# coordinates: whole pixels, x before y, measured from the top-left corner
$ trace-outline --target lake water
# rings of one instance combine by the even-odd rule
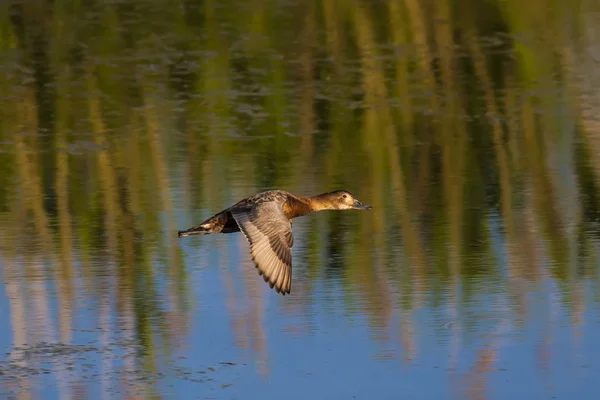
[[[150,0],[91,2],[24,0],[0,3],[0,278],[0,397],[10,399],[535,399],[595,399],[600,375],[600,128],[597,110],[600,105],[600,5],[593,1],[394,1]],[[374,208],[370,211],[322,212],[294,220],[292,293],[284,298],[266,285],[253,266],[242,234],[177,237],[176,230],[188,228],[245,197],[273,187],[306,196],[343,188]]]

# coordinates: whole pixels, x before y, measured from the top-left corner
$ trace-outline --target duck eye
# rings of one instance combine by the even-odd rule
[[[342,197],[345,199],[348,197],[345,193]]]

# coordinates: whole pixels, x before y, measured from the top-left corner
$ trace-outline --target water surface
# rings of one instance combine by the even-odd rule
[[[0,397],[22,399],[200,398],[205,399],[506,399],[592,398],[597,391],[600,318],[599,222],[600,142],[597,116],[600,7],[595,2],[503,1],[231,1],[144,0],[100,2],[10,1],[0,5],[0,324]],[[241,234],[178,238],[175,231],[192,226],[246,196],[275,187],[306,196],[344,187],[374,209],[368,212],[324,212],[294,220],[292,295],[282,297],[267,287],[251,263],[246,242]]]

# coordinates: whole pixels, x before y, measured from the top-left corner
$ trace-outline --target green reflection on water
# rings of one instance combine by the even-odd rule
[[[105,299],[107,287],[98,284],[98,276],[109,277],[117,289],[117,307],[133,333],[148,349],[145,366],[154,369],[155,345],[169,346],[173,336],[183,335],[188,304],[186,265],[175,236],[177,211],[205,208],[215,211],[252,192],[275,187],[306,195],[344,186],[375,209],[361,216],[327,216],[325,228],[314,221],[307,222],[306,247],[294,256],[305,268],[295,276],[294,289],[309,301],[320,276],[341,281],[345,303],[370,315],[374,327],[389,324],[391,310],[398,306],[408,314],[427,301],[457,308],[494,286],[511,294],[518,314],[525,313],[524,284],[552,278],[560,284],[562,300],[577,323],[587,303],[580,283],[594,281],[596,301],[600,295],[596,257],[597,191],[600,151],[593,111],[598,99],[586,89],[597,85],[596,63],[587,50],[593,40],[591,13],[599,11],[597,3],[581,0],[569,5],[540,0],[523,9],[523,1],[453,2],[385,1],[251,2],[133,1],[102,4],[56,0],[52,2],[16,2],[0,4],[0,141],[0,203],[5,279],[19,285],[24,272],[28,280],[51,274],[58,290],[61,314],[56,331],[64,342],[69,342],[72,303],[76,295],[75,264],[85,278],[85,290]],[[498,234],[506,259],[501,261],[491,243]],[[169,283],[164,294],[158,282],[166,278]],[[322,242],[329,243],[324,255],[318,253]],[[22,259],[28,260],[26,273],[18,265]],[[465,326],[477,323],[465,314]],[[35,327],[22,328],[27,338]],[[411,327],[400,327],[408,338]]]

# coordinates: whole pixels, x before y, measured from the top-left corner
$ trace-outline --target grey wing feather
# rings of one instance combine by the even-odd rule
[[[231,212],[250,245],[250,253],[256,267],[267,283],[279,293],[285,294],[290,293],[292,274],[292,256],[293,236],[290,222],[285,216],[282,209],[282,202],[270,201],[249,206],[242,205],[231,208]]]

